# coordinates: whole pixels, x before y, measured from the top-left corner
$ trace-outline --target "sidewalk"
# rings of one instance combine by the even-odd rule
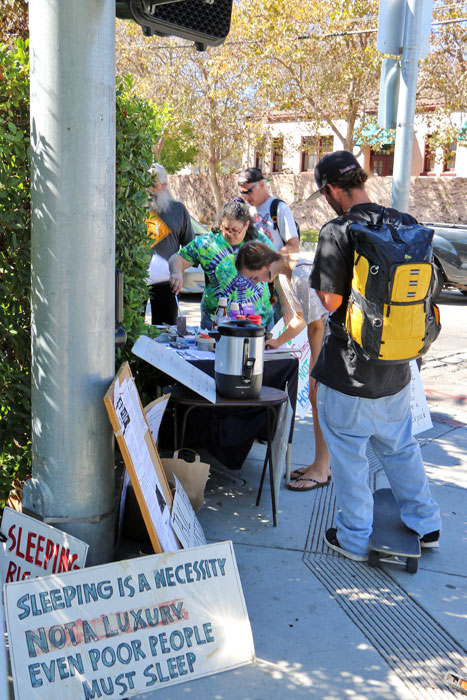
[[[342,558],[323,545],[323,533],[334,521],[335,502],[333,486],[302,494],[290,492],[282,483],[277,528],[273,528],[269,488],[265,485],[260,508],[255,503],[265,447],[256,443],[243,467],[236,473],[215,465],[207,486],[206,503],[198,515],[209,542],[232,539],[253,632],[257,659],[253,665],[164,689],[164,700],[182,700],[188,697],[212,700],[271,700],[303,698],[369,700],[418,700],[450,698],[460,694],[442,684],[443,673],[467,671],[467,526],[464,509],[467,489],[467,412],[445,413],[433,413],[433,428],[419,436],[432,491],[442,510],[443,526],[440,549],[423,551],[417,575],[407,574],[403,568],[386,565],[383,570]],[[296,422],[292,461],[294,467],[311,463],[313,446],[311,417]],[[387,485],[376,458],[370,454],[371,480],[376,488]],[[162,697],[156,691],[140,696],[149,699]]]

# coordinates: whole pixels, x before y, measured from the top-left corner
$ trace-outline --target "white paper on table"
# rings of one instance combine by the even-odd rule
[[[171,349],[167,348],[146,336],[140,336],[132,348],[133,353],[167,374],[202,396],[212,403],[216,403],[216,388],[215,379],[175,353]]]

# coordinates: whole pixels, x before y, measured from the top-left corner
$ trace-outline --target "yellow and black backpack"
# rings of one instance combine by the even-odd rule
[[[378,223],[373,224],[352,213],[345,214],[352,222],[350,226],[355,245],[352,285],[346,316],[346,328],[359,355],[369,360],[395,363],[406,362],[424,354],[439,334],[441,327],[438,307],[433,303],[431,297],[434,281],[434,270],[432,260],[432,248],[433,230],[417,223],[403,225],[397,210],[386,209]]]

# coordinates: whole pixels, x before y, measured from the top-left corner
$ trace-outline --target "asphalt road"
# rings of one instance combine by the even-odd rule
[[[450,411],[456,412],[460,410],[467,411],[467,296],[462,295],[458,290],[444,290],[437,303],[440,309],[442,329],[438,338],[423,359],[421,372],[423,384],[428,401],[431,410]]]

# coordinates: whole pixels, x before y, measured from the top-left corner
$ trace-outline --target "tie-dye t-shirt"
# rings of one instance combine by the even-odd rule
[[[273,316],[268,285],[264,283],[255,283],[241,275],[235,267],[235,249],[243,245],[233,247],[224,239],[221,233],[211,233],[197,236],[192,241],[177,253],[195,266],[200,265],[205,273],[205,288],[202,301],[204,312],[212,317],[217,310],[219,297],[224,297],[228,298],[228,306],[232,302],[237,302],[241,305],[247,304],[253,304],[256,314],[261,315],[263,325],[271,327]],[[258,233],[256,239],[272,248],[274,246],[265,235]]]

